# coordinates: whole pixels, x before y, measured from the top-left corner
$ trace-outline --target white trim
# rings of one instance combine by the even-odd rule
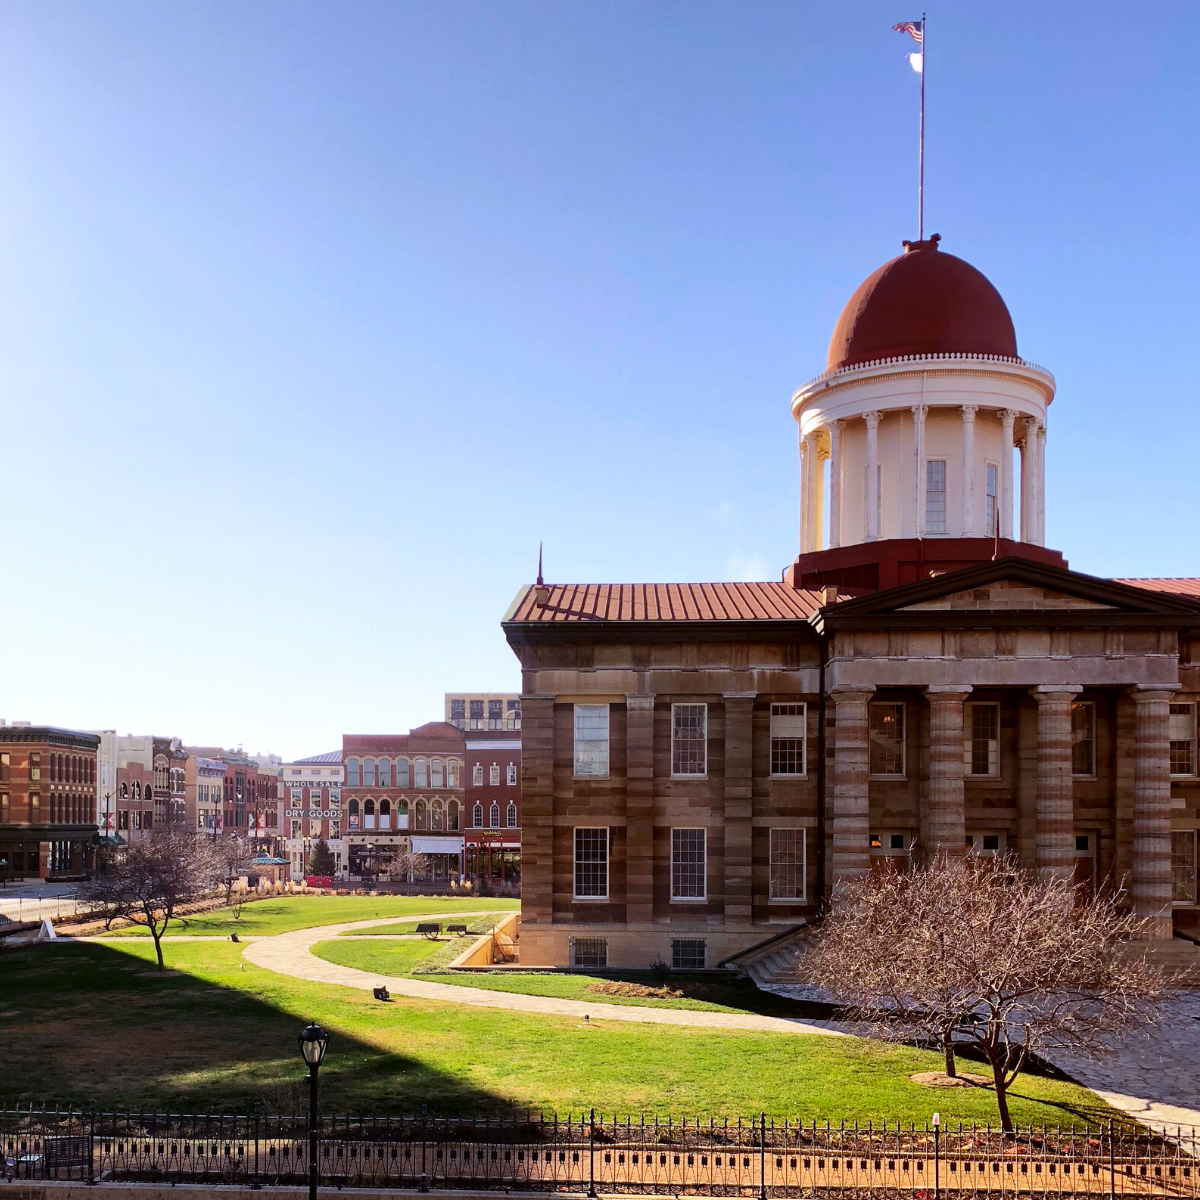
[[[670,855],[670,904],[691,904],[704,903],[708,901],[707,888],[707,828],[702,826],[671,826],[670,831],[671,836]],[[675,896],[675,845],[674,836],[676,832],[699,832],[703,835],[701,844],[703,856],[701,875],[704,892],[698,896]]]
[[[708,702],[680,701],[671,703],[671,721],[670,754],[671,770],[670,779],[675,780],[706,780],[708,776],[708,711]],[[704,708],[704,731],[703,738],[704,770],[700,772],[685,772],[681,773],[675,771],[675,755],[676,733],[675,714],[676,710],[683,707],[692,708]]]
[[[607,826],[582,825],[584,826],[572,826],[572,897],[574,901],[589,902],[608,901],[611,888],[611,832]],[[576,890],[578,879],[578,846],[577,837],[580,830],[598,831],[603,829],[604,837],[605,890],[602,894],[579,895]]]
[[[807,903],[807,828],[791,826],[769,826],[768,831],[768,903],[776,905],[794,905]],[[777,897],[772,894],[772,880],[771,875],[773,846],[773,834],[777,832],[799,832],[801,836],[801,894],[797,897]]]

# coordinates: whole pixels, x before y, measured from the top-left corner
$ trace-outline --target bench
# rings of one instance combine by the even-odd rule
[[[468,932],[468,926],[464,923],[451,923],[446,925],[446,930],[447,934],[466,935]]]
[[[425,922],[416,924],[416,933],[424,936],[430,940],[434,940],[441,935],[441,924],[434,922]]]

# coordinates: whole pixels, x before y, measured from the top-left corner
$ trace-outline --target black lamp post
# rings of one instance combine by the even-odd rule
[[[310,1090],[309,1123],[309,1200],[316,1200],[318,1183],[318,1072],[328,1046],[329,1034],[318,1024],[312,1023],[299,1033],[298,1042],[300,1051],[309,1069],[307,1079]]]

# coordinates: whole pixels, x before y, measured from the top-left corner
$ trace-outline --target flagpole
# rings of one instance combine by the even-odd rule
[[[927,65],[926,16],[924,12],[921,19],[921,30],[922,34],[921,49],[920,114],[919,151],[919,240],[924,241],[924,199],[923,195],[924,179],[925,112],[925,84]]]

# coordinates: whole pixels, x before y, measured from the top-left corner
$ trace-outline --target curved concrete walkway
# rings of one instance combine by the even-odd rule
[[[386,986],[391,994],[457,1004],[581,1019],[587,1014],[594,1022],[617,1021],[728,1030],[821,1035],[839,1037],[851,1035],[803,1021],[755,1015],[594,1003],[434,983],[407,977],[387,976],[331,963],[316,957],[311,951],[316,944],[336,938],[343,931],[397,922],[394,917],[302,929],[265,938],[247,946],[242,956],[255,965],[295,978],[365,990]],[[421,917],[404,917],[406,921],[443,919],[449,914],[432,914]],[[454,916],[484,915],[459,913]]]

